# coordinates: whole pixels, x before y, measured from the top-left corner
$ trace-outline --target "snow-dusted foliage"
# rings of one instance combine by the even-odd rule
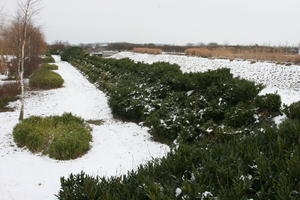
[[[135,63],[127,59],[117,60],[86,56],[72,60],[73,64],[81,70],[95,85],[104,90],[110,97],[109,103],[115,115],[124,119],[142,122],[150,128],[150,132],[155,138],[169,143],[173,150],[167,157],[153,161],[122,177],[104,178],[88,176],[84,173],[73,175],[66,179],[62,179],[61,190],[58,196],[61,200],[81,198],[88,196],[97,199],[191,199],[299,199],[299,180],[294,178],[299,176],[299,122],[289,118],[277,128],[274,123],[274,117],[281,112],[280,107],[281,103],[279,95],[273,95],[257,96],[262,87],[246,80],[234,78],[228,69],[220,69],[203,73],[184,74],[179,70],[179,66],[165,63],[158,63],[151,65],[140,63]]]

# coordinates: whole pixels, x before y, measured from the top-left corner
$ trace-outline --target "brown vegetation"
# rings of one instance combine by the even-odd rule
[[[300,63],[300,56],[286,51],[287,50],[282,48],[260,47],[237,48],[224,47],[210,48],[204,47],[202,48],[190,48],[185,50],[185,54],[190,56],[211,57],[217,58],[236,59],[241,59],[261,61],[269,61],[283,63]]]
[[[136,53],[141,53],[156,54],[161,54],[162,52],[162,50],[158,48],[133,48],[133,51]]]
[[[7,83],[2,85],[0,85],[0,98],[4,97],[15,96],[19,94],[20,92],[20,90],[18,84],[15,82],[11,83]]]

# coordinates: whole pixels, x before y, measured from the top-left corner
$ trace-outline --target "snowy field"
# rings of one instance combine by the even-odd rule
[[[268,93],[277,93],[281,96],[283,103],[288,105],[292,103],[300,100],[300,66],[298,65],[284,66],[286,65],[278,65],[274,63],[264,62],[257,62],[251,65],[250,61],[243,61],[235,60],[231,61],[227,59],[209,59],[205,58],[184,56],[170,55],[158,55],[142,54],[127,52],[122,52],[112,56],[112,58],[116,58],[118,59],[125,58],[129,58],[137,62],[142,62],[151,64],[155,62],[168,62],[174,64],[178,64],[183,72],[204,72],[209,70],[213,70],[221,68],[230,68],[231,72],[235,77],[239,77],[265,85],[266,87],[261,93],[262,95]]]
[[[158,158],[164,156],[169,150],[168,146],[151,141],[147,128],[141,127],[133,123],[124,123],[114,120],[107,102],[107,97],[100,91],[91,84],[72,66],[65,62],[60,62],[59,57],[55,57],[60,70],[56,71],[64,78],[65,83],[63,88],[45,91],[39,91],[29,92],[26,97],[25,112],[25,117],[36,115],[42,116],[59,115],[65,112],[71,112],[76,115],[80,116],[86,120],[96,120],[100,119],[105,120],[104,124],[100,126],[93,125],[93,137],[92,148],[87,154],[82,157],[72,161],[57,161],[41,155],[33,154],[25,149],[21,149],[16,146],[13,141],[12,134],[13,127],[18,123],[19,105],[19,100],[9,105],[17,109],[13,112],[4,112],[0,113],[0,200],[19,200],[23,199],[38,200],[49,200],[56,199],[54,195],[57,194],[60,187],[60,176],[67,176],[71,173],[79,173],[83,171],[90,175],[111,176],[124,174],[129,170],[136,169],[138,165],[145,163],[153,158]]]

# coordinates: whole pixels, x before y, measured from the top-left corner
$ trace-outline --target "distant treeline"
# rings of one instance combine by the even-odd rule
[[[269,53],[278,52],[285,52],[289,54],[297,54],[298,52],[298,48],[294,47],[278,47],[268,46],[252,45],[248,46],[238,45],[220,45],[216,43],[202,44],[204,43],[196,44],[188,44],[183,46],[175,45],[153,44],[141,44],[127,43],[123,42],[125,43],[110,43],[104,48],[107,50],[121,51],[130,50],[130,51],[134,49],[135,48],[158,48],[164,51],[165,52],[177,52],[181,53],[185,52],[186,49],[195,48],[207,48],[211,50],[222,48],[228,49],[232,51],[239,52],[239,51],[252,50],[264,52],[271,52]]]

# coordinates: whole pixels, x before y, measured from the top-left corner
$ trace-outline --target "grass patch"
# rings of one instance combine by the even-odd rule
[[[45,155],[49,155],[49,157],[59,160],[65,160],[74,159],[79,157],[86,153],[90,148],[90,142],[92,141],[91,130],[84,120],[69,113],[66,113],[61,116],[55,116],[47,117],[43,118],[34,116],[24,120],[20,123],[14,128],[13,133],[14,140],[18,147],[25,147],[34,153],[40,152]]]
[[[60,75],[47,69],[43,68],[41,68],[41,69],[32,74],[29,79],[29,83],[30,87],[42,89],[50,89],[55,88],[62,87],[64,81]]]

